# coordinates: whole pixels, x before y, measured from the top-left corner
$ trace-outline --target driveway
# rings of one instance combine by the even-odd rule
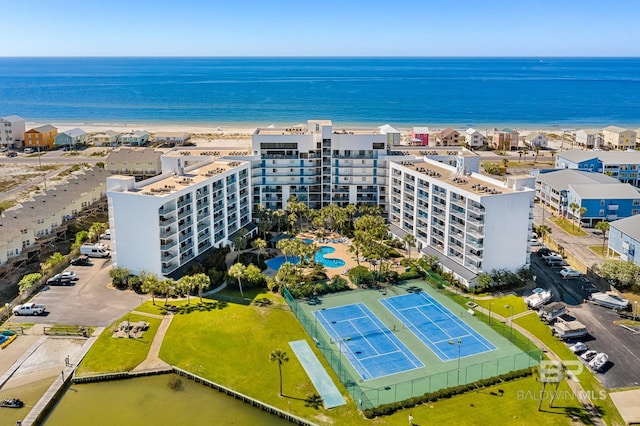
[[[78,278],[72,286],[58,286],[46,287],[35,296],[32,301],[39,304],[46,304],[48,314],[41,316],[13,317],[10,321],[16,323],[57,324],[102,327],[107,326],[145,301],[148,297],[128,291],[120,291],[109,287],[110,280],[111,259],[92,259],[92,266],[70,266],[67,270],[75,271]]]

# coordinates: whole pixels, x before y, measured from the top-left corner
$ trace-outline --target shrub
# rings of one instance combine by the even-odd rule
[[[357,266],[353,268],[348,272],[349,279],[355,284],[358,285],[366,285],[372,283],[374,280],[374,274],[368,269],[364,266]]]
[[[421,278],[421,274],[419,270],[415,267],[411,267],[409,270],[400,274],[399,277],[402,280],[410,280],[414,279]]]

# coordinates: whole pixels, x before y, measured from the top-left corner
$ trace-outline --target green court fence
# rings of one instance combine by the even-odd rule
[[[326,337],[325,333],[321,332],[322,327],[313,316],[300,306],[297,301],[285,287],[283,291],[284,298],[291,310],[313,340],[318,348],[360,408],[365,409],[372,408],[385,404],[401,401],[447,388],[469,383],[537,365],[541,359],[543,353],[529,341],[506,324],[493,322],[492,328],[507,338],[523,352],[490,360],[445,371],[381,387],[369,387],[357,374],[336,343]]]

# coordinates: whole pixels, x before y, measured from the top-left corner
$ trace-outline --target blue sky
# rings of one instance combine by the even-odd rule
[[[0,56],[640,56],[640,4],[635,0],[529,0],[394,0],[171,0],[3,0],[3,20],[0,30]]]

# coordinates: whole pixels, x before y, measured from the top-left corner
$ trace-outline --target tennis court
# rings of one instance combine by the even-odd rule
[[[427,293],[420,292],[380,299],[381,303],[417,337],[425,344],[443,361],[447,361],[488,352],[497,348],[489,342]]]
[[[423,367],[423,363],[362,303],[358,303],[328,309],[316,310],[313,314],[332,339],[338,344],[340,350],[350,362],[363,380],[374,379]]]

